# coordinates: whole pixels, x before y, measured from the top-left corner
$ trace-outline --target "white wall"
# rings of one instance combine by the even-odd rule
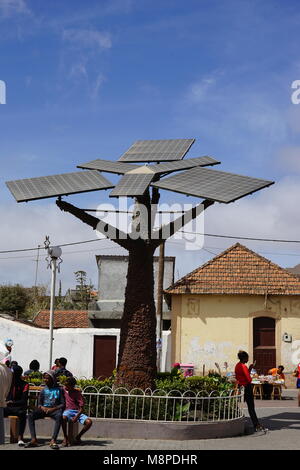
[[[117,337],[117,353],[119,348],[119,329],[79,328],[61,328],[54,330],[53,334],[54,338],[53,347],[53,359],[60,357],[65,357],[68,359],[67,368],[78,378],[82,377],[91,378],[93,373],[94,336],[101,336],[108,335]],[[7,338],[11,338],[14,342],[12,353],[12,359],[17,361],[24,371],[29,368],[29,364],[33,359],[37,359],[40,363],[40,368],[43,372],[49,369],[49,334],[48,330],[39,328],[3,318],[0,317],[0,340],[4,341]],[[163,332],[163,341],[162,370],[170,370],[170,332]]]

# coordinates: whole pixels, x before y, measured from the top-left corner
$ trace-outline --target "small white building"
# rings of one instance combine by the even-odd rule
[[[66,357],[68,361],[67,368],[78,378],[83,377],[87,378],[96,377],[105,377],[109,376],[117,364],[117,358],[119,343],[119,338],[120,330],[116,329],[76,327],[65,327],[63,328],[54,328],[53,333],[53,360],[60,357]],[[40,363],[40,368],[43,372],[49,369],[49,329],[36,326],[32,323],[5,318],[0,315],[0,338],[4,340],[7,338],[13,339],[14,343],[12,354],[12,360],[16,360],[23,368],[25,372],[29,368],[29,364],[33,359],[37,359]],[[170,366],[170,344],[171,338],[170,331],[163,331],[163,338],[162,361],[162,370],[169,370]]]
[[[96,259],[99,269],[98,300],[91,303],[88,311],[75,310],[55,311],[54,320],[52,361],[60,357],[68,358],[67,368],[78,378],[83,377],[89,378],[94,377],[109,377],[117,366],[120,332],[120,326],[123,310],[128,258],[127,256],[97,256]],[[36,315],[32,322],[16,320],[7,316],[0,316],[0,339],[11,338],[14,342],[12,359],[17,361],[25,370],[29,368],[29,363],[34,359],[39,360],[41,371],[49,370],[49,353],[50,349],[49,328],[49,311],[43,310]],[[161,371],[168,371],[171,367],[171,333],[170,329],[171,321],[170,311],[164,301],[163,308],[163,327],[162,340]],[[164,289],[174,282],[174,270],[175,258],[166,256],[165,262]],[[154,258],[154,276],[157,280],[158,258]],[[157,290],[155,283],[155,299]]]

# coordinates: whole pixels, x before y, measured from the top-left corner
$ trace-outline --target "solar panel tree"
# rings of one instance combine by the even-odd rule
[[[157,370],[156,359],[156,316],[154,296],[153,258],[156,248],[215,202],[227,204],[254,192],[271,185],[271,181],[220,171],[205,167],[221,163],[209,156],[184,159],[195,139],[172,139],[170,140],[149,140],[137,141],[116,161],[98,159],[78,165],[81,171],[70,173],[11,181],[6,183],[17,202],[27,201],[57,196],[56,204],[61,210],[71,214],[95,230],[100,232],[128,251],[128,268],[124,307],[121,325],[116,380],[116,384],[132,388],[153,388]],[[130,233],[125,232],[101,219],[61,198],[75,193],[112,189],[109,196],[117,198],[124,197],[133,198],[135,202]],[[199,203],[178,217],[164,225],[154,229],[154,222],[160,198],[160,189],[180,193],[202,199]],[[123,175],[117,184],[113,184],[102,175],[103,171]]]

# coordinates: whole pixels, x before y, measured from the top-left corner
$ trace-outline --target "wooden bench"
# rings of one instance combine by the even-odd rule
[[[18,416],[9,416],[10,430],[10,443],[18,443],[19,429],[20,420]]]
[[[7,418],[9,418],[10,426],[10,443],[16,443],[18,442],[19,430],[20,421],[18,416],[14,416],[12,415]],[[69,420],[67,429],[68,437],[70,444],[73,444],[77,435],[78,435],[79,430],[78,429],[78,422],[74,423],[70,421]],[[44,387],[32,385],[29,386],[29,391],[34,392],[40,392]],[[47,417],[43,419],[52,419],[49,417]]]
[[[8,416],[10,424],[10,443],[16,443],[18,442],[19,430],[20,420],[18,416],[16,416],[10,415],[12,416]],[[68,436],[68,440],[71,445],[74,444],[75,439],[78,434],[79,430],[78,429],[78,420],[75,424],[71,421],[68,422],[67,432]],[[50,416],[43,419],[50,420],[51,420]]]

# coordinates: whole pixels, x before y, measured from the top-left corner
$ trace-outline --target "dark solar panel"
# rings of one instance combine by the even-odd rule
[[[40,177],[24,179],[6,182],[6,184],[13,195],[18,202],[22,202],[32,200],[71,194],[86,192],[96,190],[112,188],[115,186],[111,183],[98,172],[91,170],[89,171],[84,171],[62,174]]]
[[[169,140],[144,140],[136,141],[119,159],[119,161],[134,162],[166,161],[181,160],[188,151],[196,139],[171,139]]]
[[[160,188],[216,201],[226,203],[228,203],[273,184],[273,182],[265,180],[238,175],[205,168],[197,167],[164,179],[152,184],[152,186]]]
[[[203,157],[191,158],[186,160],[176,161],[159,164],[153,165],[148,166],[156,173],[154,174],[166,173],[174,171],[184,170],[198,166],[205,166],[219,164],[220,162],[209,156],[201,156]]]
[[[137,165],[133,165],[129,163],[110,161],[111,160],[107,160],[97,159],[92,161],[78,165],[76,166],[79,168],[88,169],[92,169],[107,172],[119,174],[125,174],[125,173],[139,167]]]
[[[132,174],[127,174],[123,176],[115,188],[111,192],[109,196],[112,197],[118,197],[125,196],[132,197],[139,196],[143,195],[149,186],[155,174],[146,174],[134,173]]]

